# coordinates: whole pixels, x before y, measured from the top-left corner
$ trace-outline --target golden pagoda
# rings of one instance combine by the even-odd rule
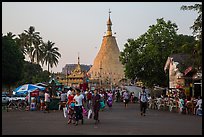
[[[67,76],[68,83],[67,81],[68,85],[68,86],[73,87],[79,87],[81,83],[82,85],[84,82],[85,73],[83,72],[80,66],[79,57],[78,55],[78,63],[76,67],[71,73],[71,74]]]
[[[116,40],[114,36],[112,36],[112,32],[111,28],[112,24],[110,17],[110,9],[109,12],[109,17],[107,23],[107,31],[105,36],[103,36],[101,47],[94,61],[93,65],[89,71],[88,73],[90,77],[90,84],[92,81],[93,85],[95,82],[95,86],[97,84],[102,87],[109,88],[113,85],[118,85],[120,81],[120,80],[124,78],[124,67],[120,61],[119,58],[120,53]]]

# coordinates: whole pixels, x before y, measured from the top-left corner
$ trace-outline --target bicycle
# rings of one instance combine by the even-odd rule
[[[17,110],[18,108],[18,102],[15,100],[11,100],[8,105],[7,108],[7,113],[9,110],[14,111],[12,110]]]
[[[19,100],[17,104],[18,108],[18,110],[22,111],[26,111],[25,110],[27,106],[27,105],[26,101],[22,100]]]
[[[24,111],[26,109],[27,105],[26,101],[22,100],[11,100],[8,105],[7,108],[7,112],[10,111],[17,110]]]

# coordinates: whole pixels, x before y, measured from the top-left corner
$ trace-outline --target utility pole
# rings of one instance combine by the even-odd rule
[[[67,72],[66,77],[67,87],[68,85],[68,65],[67,67]]]
[[[112,70],[110,73],[110,86],[112,92]]]

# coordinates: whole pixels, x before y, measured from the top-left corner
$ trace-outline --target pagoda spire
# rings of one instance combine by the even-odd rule
[[[109,17],[107,23],[107,29],[106,36],[112,36],[112,32],[111,28],[112,24],[110,17],[110,14],[111,12],[109,8]]]
[[[78,65],[80,65],[80,63],[79,52],[78,53]]]
[[[75,72],[81,72],[80,62],[79,53],[78,51],[78,63],[74,71]]]

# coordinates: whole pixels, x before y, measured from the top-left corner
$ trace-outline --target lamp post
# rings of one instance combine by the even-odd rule
[[[67,66],[67,72],[66,77],[67,87],[68,85],[68,68]]]
[[[110,86],[112,92],[112,71],[110,74]]]

